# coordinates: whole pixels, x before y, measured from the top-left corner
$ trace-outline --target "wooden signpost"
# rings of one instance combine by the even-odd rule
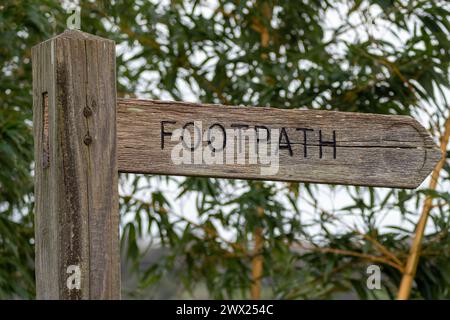
[[[311,182],[370,186],[412,188],[418,187],[439,161],[441,154],[428,133],[419,123],[410,117],[308,110],[284,110],[271,108],[237,107],[146,100],[116,99],[115,44],[111,41],[78,31],[68,31],[33,48],[33,98],[35,147],[36,249],[37,299],[120,299],[119,218],[117,184],[118,172]]]
[[[304,110],[289,110],[254,107],[238,107],[144,100],[120,99],[118,103],[117,133],[118,137],[118,169],[122,172],[137,172],[142,173],[250,179],[256,179],[373,186],[411,188],[418,187],[433,169],[440,157],[440,152],[425,129],[411,117],[339,112]],[[272,132],[272,142],[278,146],[279,168],[276,174],[261,174],[259,163],[249,164],[249,150],[247,150],[247,162],[240,164],[233,160],[226,164],[225,157],[231,142],[226,129],[233,129],[244,138],[244,129],[261,133]],[[191,137],[200,126],[194,126],[194,122],[202,125],[202,137],[218,138],[216,149],[223,149],[223,162],[218,164],[196,163],[178,165],[171,161],[173,147],[179,141],[171,141],[171,134],[178,128],[189,130]],[[192,147],[200,143],[192,138],[185,144]],[[205,150],[210,141],[206,140],[201,142]],[[234,153],[240,147],[235,140]],[[277,130],[277,139],[273,138],[273,131]],[[257,141],[248,141],[247,145]],[[209,133],[215,130],[215,134]]]

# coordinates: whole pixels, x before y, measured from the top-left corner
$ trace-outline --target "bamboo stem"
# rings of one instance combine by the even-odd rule
[[[263,274],[263,258],[262,251],[264,243],[263,232],[263,227],[257,227],[254,232],[254,249],[253,253],[254,253],[252,260],[252,280],[253,282],[251,288],[251,298],[254,300],[259,300],[261,296],[261,281]],[[262,217],[264,213],[264,209],[261,207],[257,207],[258,217]]]
[[[416,227],[416,232],[410,251],[398,293],[397,299],[402,300],[407,300],[410,295],[413,282],[415,276],[420,255],[421,243],[423,238],[427,220],[430,210],[432,207],[432,198],[428,195],[425,200],[421,216]],[[432,174],[431,180],[429,185],[429,189],[435,190],[441,169],[442,169],[446,161],[446,152],[450,134],[450,115],[445,122],[445,130],[444,134],[441,138],[441,149],[443,156],[435,168]]]

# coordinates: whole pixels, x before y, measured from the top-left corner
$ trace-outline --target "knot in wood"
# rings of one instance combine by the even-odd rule
[[[92,138],[88,133],[84,138],[83,142],[84,142],[85,145],[90,145],[92,142]]]
[[[83,113],[86,118],[91,116],[92,114],[92,109],[90,107],[86,106],[83,111]]]

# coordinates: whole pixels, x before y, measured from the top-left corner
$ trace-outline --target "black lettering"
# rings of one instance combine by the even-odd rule
[[[336,137],[335,130],[333,130],[333,141],[323,141],[322,138],[322,133],[320,129],[319,131],[319,158],[322,158],[322,147],[325,146],[333,146],[333,158],[336,159]]]
[[[271,137],[270,133],[270,129],[267,127],[262,125],[260,126],[257,125],[253,128],[255,129],[256,137],[256,151],[258,155],[259,153],[259,144],[260,140],[259,135],[259,130],[262,129],[266,130],[267,134],[266,139],[263,141],[267,142],[267,145],[270,141]]]
[[[256,139],[259,144],[260,139],[259,138],[259,129],[263,129],[266,130],[267,134],[267,137],[265,141],[270,142],[271,137],[270,134],[270,129],[268,127],[264,126],[257,126],[259,125],[255,126],[256,135],[257,135]]]
[[[164,125],[167,124],[176,124],[176,121],[161,121],[161,149],[164,149],[164,137],[167,136],[172,136],[172,132],[165,132],[164,129]]]
[[[221,124],[217,123],[215,123],[209,127],[208,134],[208,145],[214,153],[217,151],[221,151],[225,149],[226,145],[226,133],[225,129]],[[219,150],[215,149],[217,148],[212,147],[211,134],[211,129],[216,126],[218,127],[222,130],[223,134],[223,145],[221,149]]]
[[[202,138],[201,137],[201,133],[200,128],[196,127],[194,124],[194,122],[189,122],[185,124],[182,129],[183,129],[181,138],[183,146],[184,147],[193,151],[197,148],[198,148],[201,143]],[[193,148],[191,145],[190,147],[185,143],[184,139],[184,135],[185,131],[188,126],[192,126],[194,127],[194,131],[197,131],[199,139],[198,140],[196,144],[195,139],[195,133],[193,138],[194,140],[194,144]]]
[[[242,151],[242,142],[241,144],[242,138],[242,130],[243,128],[248,129],[249,126],[245,124],[231,124],[230,126],[233,128],[238,128],[239,135],[238,137],[239,153],[243,152]]]
[[[304,148],[304,158],[307,158],[307,131],[314,131],[313,129],[305,128],[296,128],[297,131],[301,131],[303,132]]]
[[[279,140],[279,149],[288,149],[289,151],[290,156],[293,156],[293,154],[290,141],[285,128],[283,126],[281,129]],[[286,141],[283,146],[282,144],[282,141],[284,135]]]

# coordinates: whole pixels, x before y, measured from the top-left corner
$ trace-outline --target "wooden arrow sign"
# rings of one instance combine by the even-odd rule
[[[253,107],[238,107],[144,100],[119,99],[117,127],[118,143],[118,169],[122,172],[249,179],[256,179],[389,187],[412,188],[418,187],[439,161],[441,154],[431,137],[419,123],[409,116],[394,116],[371,114],[307,110],[289,110]],[[261,158],[262,148],[267,158]],[[265,149],[261,147],[262,142],[267,144]],[[256,132],[252,138],[250,132]]]

